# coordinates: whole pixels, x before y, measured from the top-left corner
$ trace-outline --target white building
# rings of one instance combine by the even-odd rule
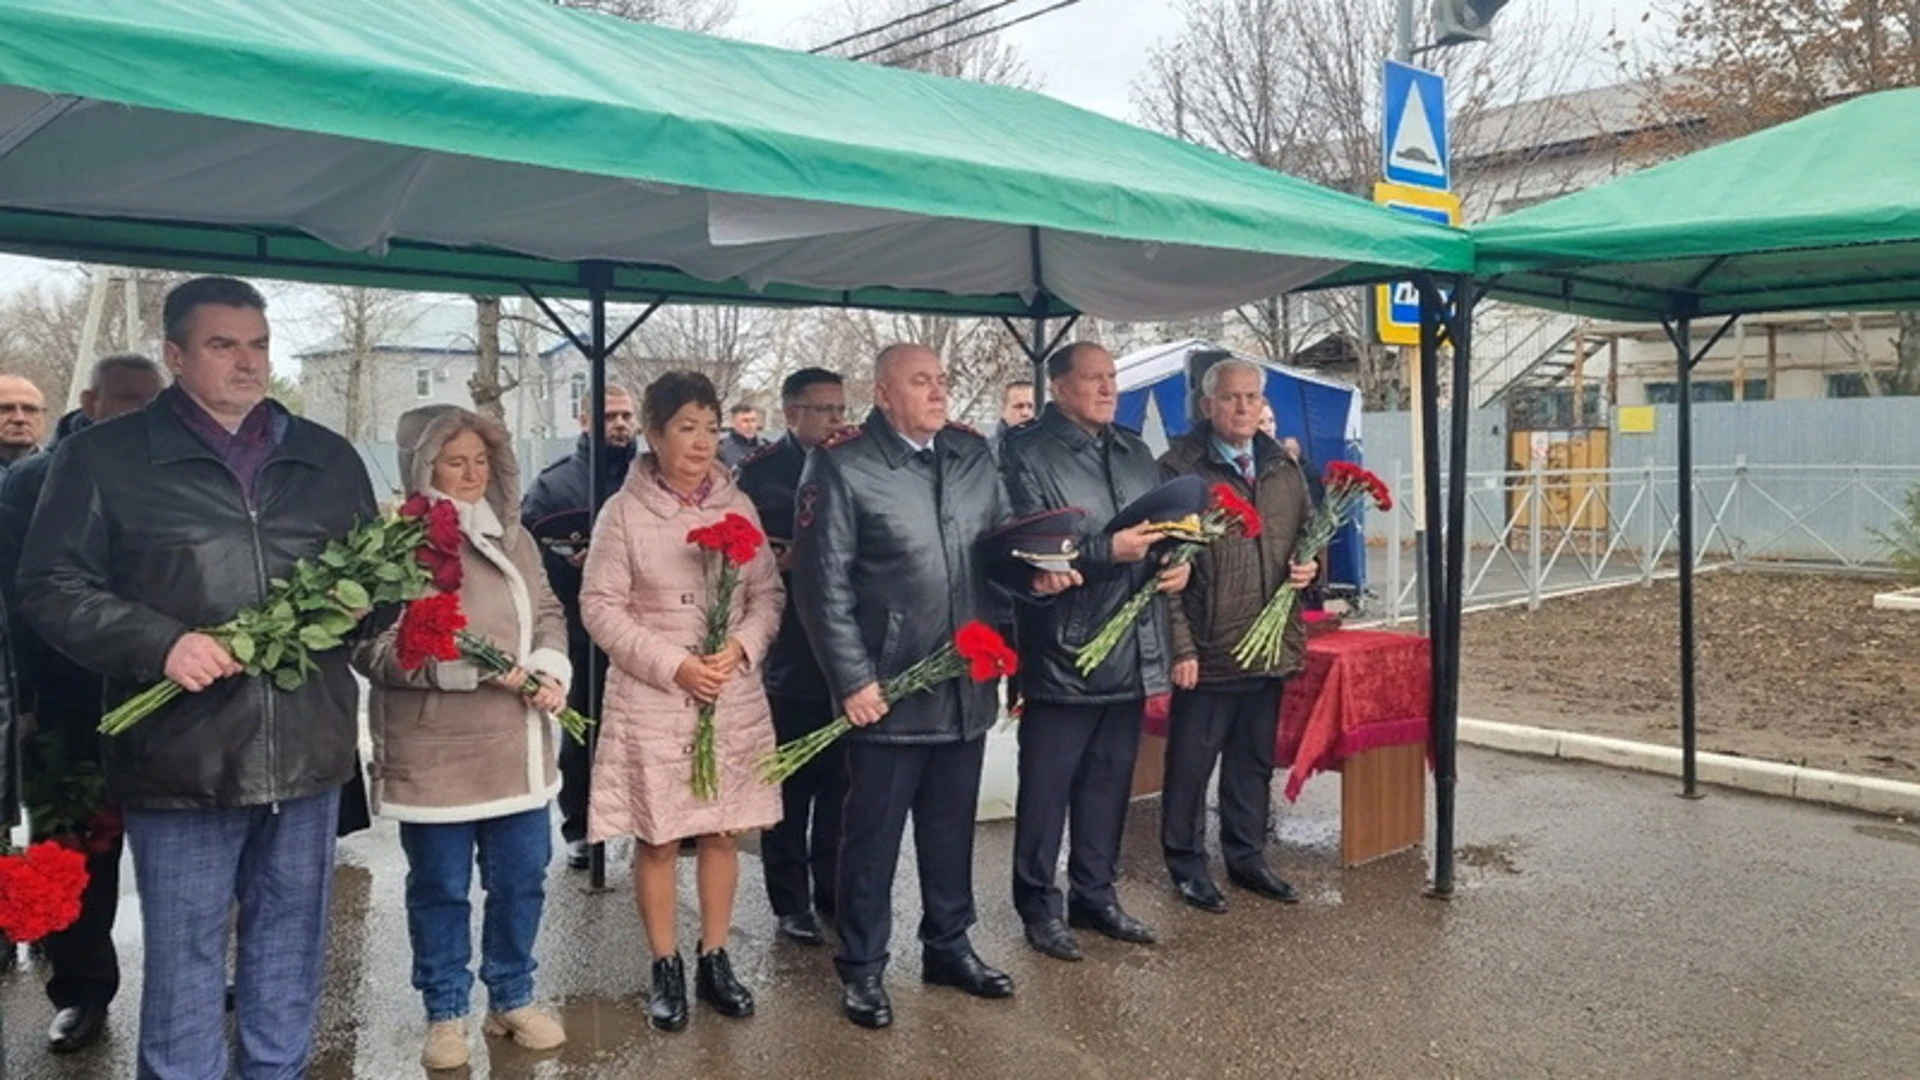
[[[355,423],[349,423],[349,377],[355,366],[355,349],[340,334],[299,355],[305,415],[359,443],[391,442],[400,414],[424,404],[473,405],[469,382],[477,369],[476,312],[472,301],[422,300],[380,314],[360,370],[362,400]],[[563,337],[520,320],[512,305],[500,329],[502,381],[513,387],[502,398],[506,425],[517,440],[565,437],[576,431],[580,406],[588,391],[588,369],[584,358]]]

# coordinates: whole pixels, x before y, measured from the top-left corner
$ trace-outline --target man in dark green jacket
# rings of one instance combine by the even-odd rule
[[[1304,586],[1315,578],[1316,564],[1293,564],[1293,553],[1312,507],[1305,477],[1271,437],[1259,432],[1266,370],[1249,361],[1226,359],[1209,368],[1202,379],[1201,406],[1205,420],[1175,442],[1161,460],[1163,476],[1198,474],[1210,484],[1225,483],[1254,504],[1263,523],[1258,537],[1229,536],[1208,546],[1193,563],[1193,581],[1171,607],[1174,666],[1163,804],[1162,845],[1169,871],[1184,902],[1208,912],[1225,912],[1226,899],[1210,877],[1204,841],[1206,787],[1217,762],[1220,769],[1219,799],[1223,855],[1232,884],[1288,904],[1298,899],[1294,889],[1270,870],[1266,857],[1279,702],[1284,680],[1300,670],[1305,632],[1296,607],[1279,662],[1264,671],[1243,669],[1231,654],[1266,602],[1284,582]]]

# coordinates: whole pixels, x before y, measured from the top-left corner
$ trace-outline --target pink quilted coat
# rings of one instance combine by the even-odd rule
[[[690,786],[697,703],[672,681],[680,663],[700,643],[710,591],[707,574],[714,556],[686,542],[689,531],[715,523],[732,511],[760,523],[752,505],[724,468],[715,466],[711,493],[700,508],[686,506],[657,483],[650,455],[637,461],[598,519],[584,570],[581,607],[584,626],[610,659],[601,732],[592,773],[588,834],[593,842],[631,835],[655,846],[692,836],[768,827],[781,818],[780,789],[760,781],[755,764],[775,747],[775,735],[759,669],[783,614],[784,592],[771,552],[765,547],[744,567],[732,603],[733,635],[746,651],[749,666],[726,684],[718,703],[716,740],[721,793],[713,800],[695,799]]]

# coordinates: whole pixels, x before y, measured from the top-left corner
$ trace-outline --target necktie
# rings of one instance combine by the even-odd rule
[[[1234,460],[1244,480],[1250,483],[1254,480],[1253,459],[1249,453],[1242,452],[1236,454]]]

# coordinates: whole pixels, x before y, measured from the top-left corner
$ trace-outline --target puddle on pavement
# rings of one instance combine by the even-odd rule
[[[1459,865],[1476,869],[1488,869],[1515,875],[1521,873],[1515,858],[1516,845],[1510,842],[1498,844],[1484,844],[1462,845],[1456,849],[1456,860]]]
[[[1312,817],[1300,817],[1287,815],[1280,817],[1276,830],[1279,840],[1288,847],[1307,850],[1316,853],[1331,853],[1337,855],[1339,847],[1340,824],[1337,818]]]
[[[1920,846],[1920,829],[1907,828],[1895,825],[1871,824],[1854,825],[1854,831],[1866,836]]]

